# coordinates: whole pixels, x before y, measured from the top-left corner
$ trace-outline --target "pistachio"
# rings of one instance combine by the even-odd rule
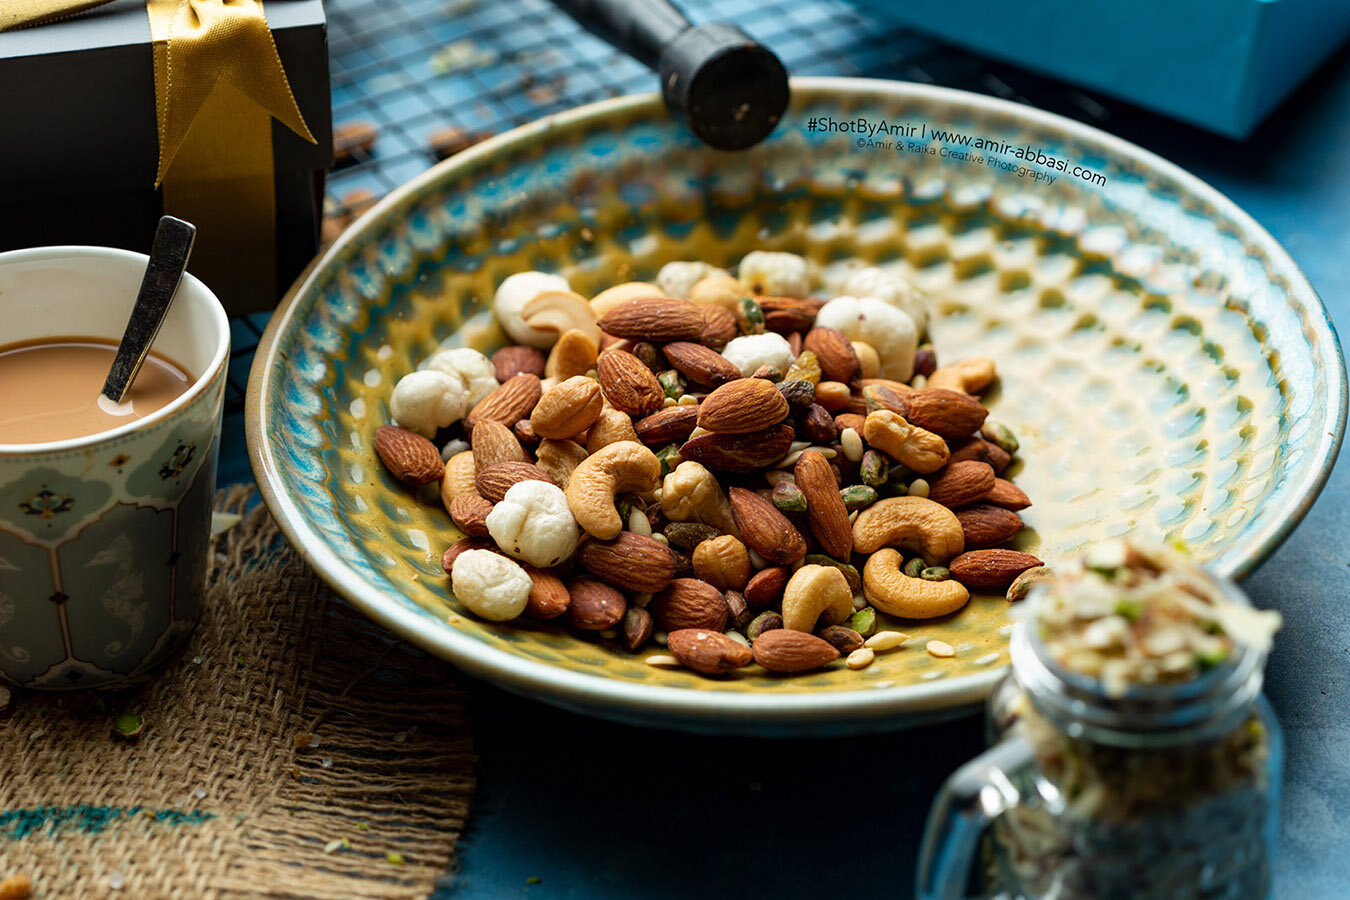
[[[874,488],[881,488],[889,478],[889,463],[884,455],[873,449],[869,449],[864,452],[860,463],[859,474],[863,483]]]
[[[634,344],[629,351],[635,356],[649,369],[658,374],[663,368],[665,363],[663,355],[652,343],[643,341]]]
[[[981,431],[981,435],[987,440],[1006,452],[1011,456],[1016,454],[1020,445],[1018,440],[1011,430],[1002,423],[986,421]]]
[[[785,375],[785,381],[802,381],[807,382],[814,386],[821,380],[822,372],[817,356],[813,351],[805,350],[795,360],[788,369]]]
[[[760,334],[765,332],[765,317],[761,307],[754,299],[747,297],[742,297],[739,302],[735,311],[737,322],[742,334]]]
[[[667,475],[683,461],[682,457],[679,454],[679,444],[671,444],[666,447],[659,450],[655,454],[660,464],[660,475],[663,480]]]
[[[839,625],[825,627],[817,635],[839,650],[841,655],[846,655],[862,647],[865,639],[860,633],[848,627]]]
[[[807,510],[807,504],[804,494],[793,482],[781,482],[773,488],[770,496],[773,503],[779,510],[786,512],[803,512]]]
[[[951,572],[947,567],[939,566],[931,566],[923,569],[920,573],[919,577],[924,580],[933,581],[944,581],[951,578]]]
[[[865,639],[869,638],[875,633],[877,621],[876,611],[869,606],[855,612],[846,623],[848,627],[860,635]]]
[[[729,622],[738,629],[745,629],[751,621],[751,612],[746,600],[740,592],[733,590],[726,590],[723,595],[730,613]]]
[[[1038,566],[1026,570],[1019,574],[1009,587],[1006,594],[1008,600],[1014,602],[1022,600],[1027,596],[1036,584],[1048,578],[1051,574],[1051,570],[1044,566]]]
[[[790,409],[795,412],[802,412],[810,408],[815,398],[815,387],[812,382],[799,379],[793,379],[786,376],[778,388],[788,402]]]
[[[853,511],[865,508],[876,502],[879,493],[873,488],[866,485],[852,485],[841,490],[840,495],[847,510]]]
[[[769,381],[773,383],[780,383],[783,379],[783,372],[778,367],[766,364],[756,368],[750,377]]]
[[[907,562],[903,569],[904,574],[909,577],[915,578],[919,578],[924,569],[928,567],[922,558],[916,557]]]
[[[764,611],[755,616],[746,628],[746,637],[753,643],[761,635],[767,631],[783,628],[783,619],[779,613],[771,611]]]
[[[686,550],[692,551],[699,543],[717,537],[721,533],[715,528],[698,522],[671,522],[664,528],[664,533],[670,543],[676,547]]]
[[[862,591],[862,580],[857,568],[850,564],[821,553],[813,553],[806,556],[802,562],[806,565],[826,565],[838,568],[844,576],[851,591],[856,595]]]
[[[677,401],[686,394],[688,386],[687,379],[678,371],[674,369],[659,372],[657,378],[666,396]]]

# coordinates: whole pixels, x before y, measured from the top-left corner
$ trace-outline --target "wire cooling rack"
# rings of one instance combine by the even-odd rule
[[[546,0],[327,0],[333,120],[340,162],[329,175],[325,208],[325,235],[329,238],[380,197],[450,153],[548,113],[618,95],[656,89],[656,75],[586,31]],[[730,21],[775,51],[792,74],[865,76],[938,84],[990,94],[1094,122],[1110,118],[1110,107],[1068,86],[961,51],[881,20],[843,0],[675,0],[693,22]],[[240,409],[251,358],[268,315],[257,314],[233,320],[234,345],[226,409]]]

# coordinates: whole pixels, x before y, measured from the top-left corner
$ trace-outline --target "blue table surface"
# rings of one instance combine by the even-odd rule
[[[889,735],[827,740],[772,740],[704,737],[626,727],[570,714],[468,681],[480,765],[477,796],[454,869],[443,878],[434,898],[619,898],[883,896],[910,897],[919,838],[932,795],[954,766],[983,749],[982,723],[974,717]],[[1350,475],[1343,464],[1335,470],[1320,500],[1291,538],[1244,583],[1259,605],[1281,609],[1286,621],[1268,668],[1267,692],[1284,727],[1288,747],[1275,897],[1301,899],[1350,897],[1350,620],[1344,605],[1350,595]],[[1116,116],[1104,127],[1174,161],[1216,186],[1261,222],[1302,266],[1340,326],[1350,319],[1350,53],[1344,49],[1251,138],[1239,144],[1137,112]],[[221,483],[249,480],[240,415],[227,417]]]

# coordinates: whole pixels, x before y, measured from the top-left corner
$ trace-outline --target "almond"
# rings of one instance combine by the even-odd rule
[[[384,425],[377,430],[374,441],[375,450],[381,461],[394,477],[405,484],[417,487],[439,480],[444,472],[444,463],[436,446],[428,439],[417,433],[393,425]]]
[[[501,462],[515,461],[522,462],[527,461],[526,455],[512,428],[494,420],[487,420],[479,423],[472,433],[471,440],[475,465],[476,469],[481,470]]]
[[[795,483],[806,499],[808,520],[813,534],[829,556],[842,560],[848,560],[852,552],[852,529],[848,511],[842,501],[834,469],[821,452],[807,449],[799,458],[794,469]]]
[[[785,587],[791,575],[791,570],[785,566],[771,566],[758,571],[746,585],[743,595],[751,606],[762,608],[776,603],[782,598]]]
[[[634,354],[619,349],[607,353],[599,359],[597,367],[600,390],[612,406],[621,411],[636,416],[644,416],[661,409],[665,398],[661,384],[651,370]]]
[[[449,513],[456,526],[468,536],[479,537],[488,537],[489,533],[485,520],[495,505],[476,493],[465,493],[455,497],[450,504]]]
[[[729,496],[734,520],[745,544],[766,559],[781,565],[790,565],[804,558],[807,549],[805,540],[788,519],[770,502],[753,491],[737,487],[730,487]]]
[[[699,338],[706,325],[700,308],[689,301],[671,298],[631,299],[613,308],[597,322],[603,332],[617,337],[661,343]]]
[[[912,392],[902,398],[905,408],[904,417],[910,422],[917,425],[946,439],[966,438],[981,427],[989,411],[976,399],[963,393],[944,389],[925,389]]]
[[[477,472],[475,479],[476,492],[486,500],[494,504],[501,501],[511,486],[521,481],[536,480],[556,485],[554,479],[546,472],[535,465],[523,462],[503,462]]]
[[[980,499],[985,503],[1015,511],[1027,508],[1032,505],[1029,497],[1022,489],[1006,479],[996,478],[992,489]]]
[[[682,459],[696,461],[710,469],[726,472],[753,472],[766,467],[786,455],[794,439],[794,431],[790,425],[779,425],[772,428],[746,434],[721,434],[709,432],[690,439],[681,446],[679,453]]]
[[[796,673],[819,668],[840,657],[839,651],[828,642],[809,633],[780,628],[764,632],[752,643],[752,654],[755,662],[768,671],[779,673]]]
[[[513,345],[501,348],[493,354],[491,359],[495,369],[497,381],[504,383],[515,376],[524,373],[541,377],[545,374],[546,358],[537,348],[520,345]]]
[[[663,350],[670,364],[694,383],[715,388],[742,377],[740,370],[719,353],[701,344],[689,342],[673,342],[664,346]]]
[[[816,354],[824,380],[851,383],[860,377],[861,365],[849,339],[835,329],[817,327],[810,330],[806,335],[803,342],[804,348]]]
[[[687,628],[669,632],[667,642],[668,649],[686,667],[706,675],[720,675],[729,670],[749,665],[754,658],[750,648],[718,631],[699,628]]]
[[[789,413],[788,401],[773,382],[757,378],[741,378],[722,385],[709,394],[699,405],[698,425],[712,432],[723,434],[741,434],[760,431],[783,421]]]
[[[1006,588],[1024,571],[1043,565],[1043,561],[1031,554],[1007,549],[987,549],[966,552],[954,558],[948,565],[952,577],[969,588]]]
[[[864,429],[865,416],[857,413],[840,413],[834,417],[834,423],[837,432],[841,433],[848,428],[852,428],[861,435]]]
[[[474,425],[480,420],[494,420],[511,427],[521,419],[527,417],[540,399],[542,388],[539,376],[529,373],[522,373],[505,381],[475,405],[464,420],[466,431],[471,433]]]
[[[585,577],[577,577],[568,582],[567,589],[571,600],[566,611],[567,622],[580,630],[599,631],[616,626],[623,620],[627,606],[626,600],[620,591],[596,579]]]
[[[444,551],[441,561],[441,566],[448,576],[452,570],[454,561],[463,552],[469,550],[490,550],[494,552],[502,553],[495,543],[488,539],[476,537],[466,537],[453,544]]]
[[[928,498],[949,508],[964,506],[981,498],[994,487],[996,479],[993,469],[987,463],[973,460],[967,460],[954,463],[949,463],[938,472],[928,477],[929,487]]]
[[[687,628],[703,628],[720,632],[725,627],[729,614],[729,610],[721,592],[711,585],[696,578],[678,578],[671,581],[668,586],[655,596],[647,608],[661,628],[669,632]]]
[[[976,548],[989,547],[1007,540],[1020,531],[1024,524],[1018,515],[1014,512],[991,505],[980,504],[963,509],[955,510],[955,514],[963,529],[966,546]]]
[[[632,532],[624,531],[611,541],[588,540],[576,552],[576,561],[594,576],[616,587],[635,592],[652,593],[662,590],[671,580],[675,571],[675,558],[667,546],[654,538]]]
[[[814,323],[819,306],[808,300],[783,297],[770,297],[764,296],[756,299],[764,313],[766,330],[782,334],[809,330]]]
[[[542,438],[555,439],[570,438],[586,430],[597,420],[603,407],[600,386],[593,380],[584,376],[574,376],[555,385],[541,396],[530,418],[534,432]]]
[[[997,475],[1012,461],[1010,455],[1000,447],[987,441],[980,437],[972,437],[952,443],[949,461],[954,462],[970,459],[989,463]]]
[[[566,612],[570,605],[571,599],[569,591],[561,579],[550,572],[522,563],[522,567],[531,578],[532,584],[525,611],[526,615],[539,620],[551,620],[557,618]]]
[[[734,314],[724,307],[713,305],[701,306],[701,313],[704,319],[704,327],[697,340],[714,350],[719,350],[738,335],[739,329]]]
[[[687,439],[697,424],[698,409],[696,405],[677,405],[659,411],[643,418],[635,423],[634,427],[639,440],[646,444],[663,446],[672,442],[681,442]]]

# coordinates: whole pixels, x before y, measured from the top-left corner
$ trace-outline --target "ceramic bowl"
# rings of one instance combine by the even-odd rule
[[[837,733],[893,728],[965,707],[984,698],[1008,662],[1008,602],[979,596],[960,614],[937,621],[894,623],[915,638],[859,673],[837,664],[815,674],[781,679],[754,667],[717,679],[651,667],[603,640],[543,624],[490,624],[468,616],[451,595],[437,560],[458,535],[430,490],[414,496],[384,473],[370,446],[394,382],[445,341],[490,350],[506,342],[487,307],[497,283],[527,268],[559,271],[587,296],[614,282],[650,278],[666,260],[695,258],[730,266],[752,248],[804,253],[830,274],[861,261],[901,270],[934,297],[933,337],[940,360],[985,354],[997,360],[1002,380],[988,402],[1023,442],[1014,478],[1034,500],[1016,544],[1053,562],[1108,534],[1181,541],[1223,575],[1240,576],[1271,552],[1305,513],[1329,473],[1345,423],[1345,379],[1337,337],[1309,283],[1273,238],[1219,193],[1154,155],[1081,124],[1000,100],[927,86],[849,79],[797,79],[790,112],[769,141],[741,155],[708,151],[668,118],[656,95],[621,98],[563,113],[507,133],[444,162],[389,196],[346,232],[296,284],[267,328],[251,374],[247,415],[251,458],[266,501],[290,539],[339,593],[396,633],[505,688],[568,708],[637,723],[722,732]],[[936,659],[922,649],[934,637],[953,644],[956,658]],[[985,147],[935,139],[933,129],[956,132]]]

